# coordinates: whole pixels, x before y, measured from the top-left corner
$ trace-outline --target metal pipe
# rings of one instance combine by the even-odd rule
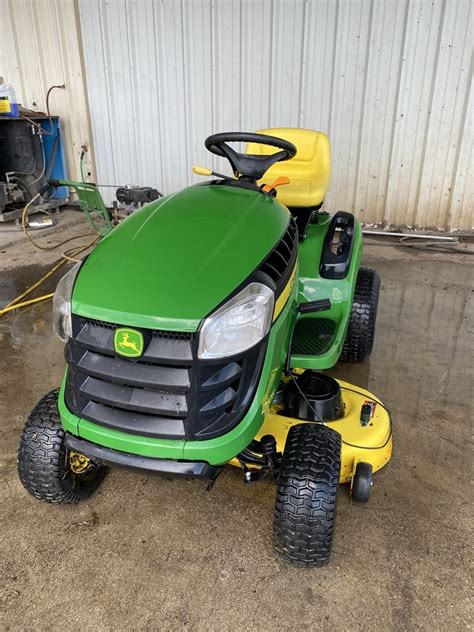
[[[396,232],[382,231],[363,229],[362,232],[367,235],[385,236],[396,237],[403,237],[423,239],[434,240],[438,240],[452,242],[457,242],[458,239],[457,236],[433,235],[422,234],[416,233],[408,233]]]

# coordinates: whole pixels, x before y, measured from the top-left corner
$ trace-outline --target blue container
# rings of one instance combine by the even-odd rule
[[[52,115],[51,120],[47,118],[34,118],[47,133],[43,137],[46,164],[49,165],[49,179],[58,179],[60,180],[67,179],[67,172],[65,159],[64,146],[62,140],[60,118]],[[55,199],[64,199],[69,197],[69,192],[68,187],[63,186],[55,189],[54,193],[51,197]]]

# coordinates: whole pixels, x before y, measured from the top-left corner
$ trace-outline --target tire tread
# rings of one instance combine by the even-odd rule
[[[366,267],[361,267],[358,273],[348,328],[340,357],[340,361],[351,362],[363,362],[370,354],[374,344],[376,320],[380,286],[380,277],[374,269]]]
[[[339,433],[323,425],[306,423],[292,426],[289,431],[280,469],[274,517],[273,538],[275,549],[293,564],[308,566],[321,566],[329,562],[335,523],[337,491],[339,482],[341,441]]]
[[[17,455],[18,472],[21,483],[30,494],[42,501],[52,503],[76,503],[90,496],[98,487],[106,474],[107,468],[102,466],[96,466],[95,475],[90,479],[81,481],[66,467],[67,451],[64,443],[65,433],[62,427],[57,407],[58,388],[47,394],[40,400],[31,413],[23,429]]]

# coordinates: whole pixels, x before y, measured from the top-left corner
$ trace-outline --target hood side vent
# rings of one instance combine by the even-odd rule
[[[288,227],[283,236],[258,269],[266,275],[275,283],[276,289],[276,297],[283,290],[293,269],[297,254],[298,234],[297,225],[295,219],[291,217]]]

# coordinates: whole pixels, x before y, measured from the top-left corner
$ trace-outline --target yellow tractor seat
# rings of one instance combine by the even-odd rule
[[[259,133],[282,138],[294,144],[297,149],[297,154],[290,160],[274,164],[266,173],[263,180],[259,180],[259,184],[270,183],[279,177],[286,176],[290,179],[290,183],[277,189],[277,200],[288,207],[318,207],[323,201],[329,184],[330,174],[330,146],[328,137],[324,133],[307,129],[291,128],[271,128],[257,131]],[[269,146],[256,143],[248,143],[246,150],[246,154],[263,155],[275,153],[280,150]]]

